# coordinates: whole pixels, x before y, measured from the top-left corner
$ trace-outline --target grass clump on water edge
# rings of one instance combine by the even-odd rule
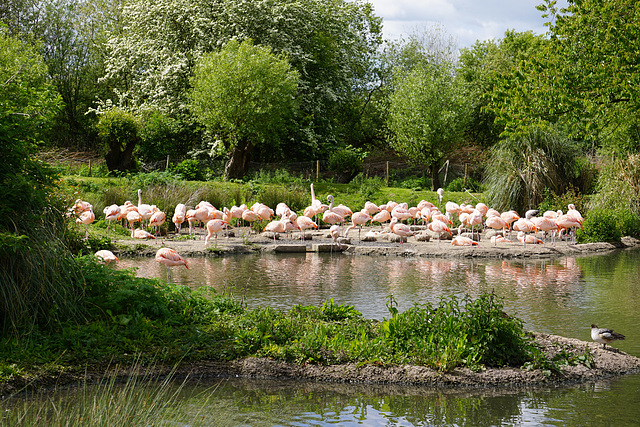
[[[0,405],[2,412],[0,419],[1,425],[48,426],[92,426],[137,425],[141,426],[174,425],[204,426],[223,425],[208,409],[210,400],[215,396],[215,387],[195,395],[184,388],[189,378],[180,381],[176,380],[174,371],[160,378],[155,374],[153,367],[146,369],[139,363],[135,363],[130,369],[121,369],[117,367],[96,383],[92,383],[86,380],[76,387],[57,391],[52,398],[50,391],[44,390],[30,393],[4,400]],[[197,405],[189,404],[193,400],[199,401]]]

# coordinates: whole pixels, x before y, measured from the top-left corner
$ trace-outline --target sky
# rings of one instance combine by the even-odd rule
[[[383,18],[383,31],[385,39],[396,39],[402,35],[406,35],[430,28],[435,24],[442,26],[448,35],[453,36],[457,41],[458,47],[471,47],[477,40],[502,39],[506,30],[515,30],[519,32],[532,31],[537,34],[545,34],[548,28],[544,26],[545,20],[536,8],[543,0],[367,0],[374,5],[376,15]],[[560,6],[567,1],[558,1]]]

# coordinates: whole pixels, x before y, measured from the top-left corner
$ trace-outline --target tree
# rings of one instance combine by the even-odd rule
[[[57,110],[60,104],[60,99],[53,86],[48,83],[46,76],[46,66],[37,48],[6,34],[6,27],[0,27],[0,145],[3,154],[0,158],[0,231],[24,231],[32,216],[40,215],[48,205],[47,194],[55,186],[55,174],[51,168],[34,158],[39,143],[49,128],[53,113]],[[21,220],[16,220],[17,215]]]
[[[298,73],[292,69],[285,57],[274,55],[269,47],[261,46],[254,46],[250,40],[245,40],[241,43],[232,39],[218,52],[204,55],[197,64],[191,83],[193,87],[191,94],[193,110],[211,132],[221,132],[225,151],[231,153],[225,169],[225,179],[242,178],[246,172],[252,149],[257,145],[275,143],[285,128],[287,119],[293,114],[294,100],[298,86]]]
[[[139,140],[139,130],[140,126],[138,118],[130,112],[114,107],[99,114],[99,119],[97,125],[98,132],[103,144],[103,149],[105,153],[105,161],[109,171],[130,171],[135,170],[136,166],[134,158],[134,150]]]
[[[291,143],[262,152],[264,157],[278,158],[317,155],[323,145],[332,146],[339,137],[345,107],[360,96],[372,61],[381,42],[381,19],[373,15],[371,4],[341,0],[201,0],[177,0],[170,2],[158,0],[131,0],[124,9],[125,31],[108,42],[110,56],[107,64],[106,77],[119,81],[120,92],[128,94],[130,105],[139,110],[151,108],[173,117],[184,113],[189,103],[187,98],[195,65],[203,54],[217,51],[229,41],[251,39],[257,45],[270,46],[275,55],[284,54],[300,76],[297,100],[302,112],[294,118],[285,141]]]
[[[498,40],[479,41],[469,48],[461,49],[458,73],[464,81],[470,93],[469,99],[471,104],[471,119],[465,133],[468,139],[485,147],[490,147],[499,141],[500,135],[504,129],[504,122],[496,123],[496,113],[486,107],[492,102],[493,90],[497,80],[503,78],[507,80],[513,78],[513,71],[518,69],[521,62],[529,59],[542,49],[548,42],[543,36],[535,35],[531,31],[520,33],[510,30],[505,32],[504,37]]]
[[[391,132],[391,146],[411,162],[426,167],[432,181],[432,190],[440,187],[438,171],[443,160],[462,140],[466,117],[464,89],[456,78],[450,64],[444,63],[439,65],[419,65],[406,74],[402,73],[398,76],[394,84],[394,92],[391,96],[388,120],[388,126]]]

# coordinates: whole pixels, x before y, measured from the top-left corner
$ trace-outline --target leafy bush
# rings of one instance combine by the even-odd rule
[[[204,174],[202,168],[197,160],[190,159],[186,159],[176,165],[174,165],[170,168],[171,172],[177,175],[180,179],[192,181],[202,181],[204,178]]]
[[[618,219],[619,228],[622,236],[640,237],[640,216],[628,209],[622,209],[616,211],[616,215]]]
[[[541,203],[545,195],[545,190],[549,189],[555,194],[563,194],[574,175],[574,168],[577,148],[573,143],[560,133],[551,129],[541,128],[533,128],[526,134],[521,137],[502,141],[491,148],[491,157],[485,172],[485,182],[488,204],[499,210],[515,209],[520,212],[533,208]]]
[[[343,148],[339,148],[332,152],[328,160],[328,167],[330,171],[336,173],[338,181],[344,183],[350,182],[356,175],[362,171],[363,167],[363,160],[364,154],[359,150],[349,145]]]
[[[583,223],[583,228],[576,231],[576,236],[579,243],[612,242],[620,242],[622,233],[620,227],[617,222],[618,218],[615,211],[606,209],[597,209],[591,211]]]
[[[467,178],[465,182],[464,178],[457,178],[450,182],[446,189],[447,191],[454,192],[463,192],[465,189],[475,193],[483,192],[483,187],[481,182],[472,178]]]
[[[555,211],[561,210],[566,213],[569,204],[574,204],[577,210],[584,214],[588,212],[587,205],[587,198],[583,195],[579,193],[572,187],[568,187],[567,191],[559,195],[554,194],[551,190],[547,189],[544,190],[544,199],[536,208],[541,214],[548,210]]]

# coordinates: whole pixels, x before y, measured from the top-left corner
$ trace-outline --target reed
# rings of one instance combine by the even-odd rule
[[[159,377],[152,368],[144,368],[138,363],[129,369],[114,369],[96,384],[87,379],[77,387],[55,393],[53,399],[49,390],[42,390],[33,395],[28,395],[3,401],[2,425],[45,426],[126,426],[130,425],[147,426],[172,425],[207,426],[223,425],[223,422],[207,411],[210,399],[215,395],[215,390],[210,389],[195,396],[185,390],[188,378],[181,381],[176,380],[175,370],[165,377]],[[196,405],[189,404],[196,400]]]

